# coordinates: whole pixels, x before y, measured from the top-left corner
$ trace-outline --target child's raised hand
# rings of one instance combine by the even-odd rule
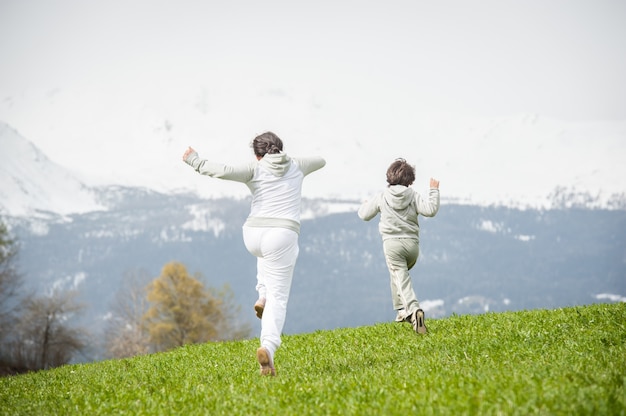
[[[439,188],[439,181],[433,178],[430,178],[430,188],[437,189]]]
[[[189,155],[190,154],[196,151],[193,148],[189,147],[188,148],[183,155],[182,160],[185,161]]]

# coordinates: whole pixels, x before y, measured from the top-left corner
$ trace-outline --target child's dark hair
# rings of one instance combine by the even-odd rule
[[[271,154],[275,154],[280,153],[283,149],[283,144],[281,140],[278,136],[271,132],[265,132],[254,139],[251,145],[254,151],[256,157],[263,157],[267,153]]]
[[[387,181],[389,186],[394,185],[401,185],[408,186],[412,185],[415,179],[415,170],[413,166],[409,165],[405,159],[398,158],[390,165],[387,171]]]

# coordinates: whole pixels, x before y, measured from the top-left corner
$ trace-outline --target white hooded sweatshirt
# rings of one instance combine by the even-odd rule
[[[322,157],[301,158],[295,159],[282,152],[277,154],[266,154],[261,160],[238,166],[229,166],[200,159],[197,152],[192,152],[184,161],[201,174],[217,178],[245,183],[252,193],[251,211],[244,225],[255,227],[280,227],[287,228],[299,233],[300,227],[301,197],[302,182],[305,176],[325,166],[325,161]]]

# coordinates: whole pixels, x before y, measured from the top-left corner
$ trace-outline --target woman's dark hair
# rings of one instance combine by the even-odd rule
[[[257,157],[263,157],[267,153],[271,154],[275,154],[280,153],[283,149],[283,144],[280,138],[271,132],[265,132],[254,139],[251,145]]]
[[[387,171],[387,181],[389,186],[394,185],[403,185],[407,187],[414,183],[415,177],[415,170],[413,166],[409,165],[405,159],[398,158],[390,165]]]

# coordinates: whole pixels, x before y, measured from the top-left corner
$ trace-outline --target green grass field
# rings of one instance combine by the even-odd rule
[[[276,358],[277,377],[259,377],[255,356],[258,340],[190,345],[170,352],[119,360],[65,366],[51,370],[0,379],[0,413],[4,415],[97,415],[101,414],[158,415],[182,414],[189,415],[407,415],[412,414],[529,415],[626,415],[626,303],[556,309],[460,316],[428,321],[429,334],[417,336],[409,324],[390,323],[286,336]]]

